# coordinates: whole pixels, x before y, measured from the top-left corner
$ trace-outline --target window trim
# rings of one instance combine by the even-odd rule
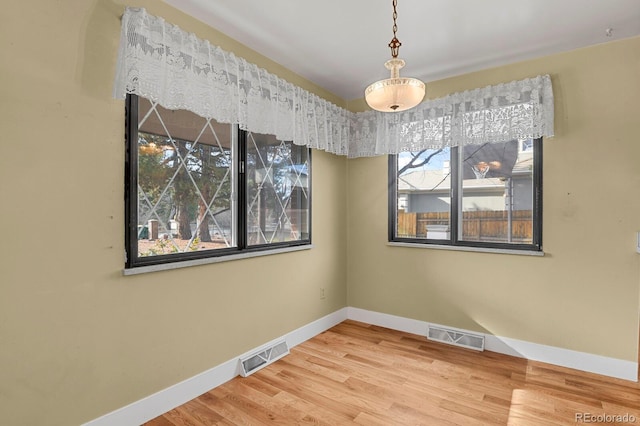
[[[388,240],[390,244],[399,243],[403,245],[430,246],[435,248],[460,249],[467,251],[507,252],[517,251],[524,252],[542,252],[543,197],[542,196],[543,184],[542,169],[543,147],[542,138],[535,138],[533,142],[533,175],[532,179],[533,189],[532,211],[533,227],[532,244],[520,244],[459,240],[459,230],[461,225],[459,221],[461,204],[460,202],[461,184],[459,176],[460,164],[460,155],[458,155],[459,147],[451,147],[451,158],[450,165],[451,169],[450,216],[450,238],[446,240],[442,239],[410,238],[396,236],[397,228],[397,154],[388,156]]]
[[[301,148],[307,149],[308,173],[308,238],[299,240],[255,245],[248,245],[247,209],[246,202],[246,175],[243,168],[246,163],[246,138],[247,132],[242,130],[236,125],[234,131],[238,133],[236,154],[231,171],[236,181],[234,186],[237,224],[236,246],[211,250],[175,253],[141,257],[138,256],[138,231],[137,227],[138,201],[138,154],[137,145],[138,135],[138,95],[128,94],[125,101],[125,169],[124,173],[125,229],[125,266],[126,276],[136,272],[128,272],[138,269],[142,272],[169,269],[223,261],[225,256],[229,260],[294,251],[299,249],[312,248],[312,150],[306,146]]]

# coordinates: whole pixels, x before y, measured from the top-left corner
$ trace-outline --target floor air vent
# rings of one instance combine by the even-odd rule
[[[484,336],[469,333],[458,330],[451,329],[429,325],[427,339],[453,345],[467,348],[480,351],[484,351]]]
[[[246,377],[281,358],[289,353],[289,349],[286,341],[279,341],[256,353],[240,359],[241,367],[241,376]]]

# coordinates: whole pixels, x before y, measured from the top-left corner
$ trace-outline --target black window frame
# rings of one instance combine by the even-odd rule
[[[234,160],[237,183],[236,203],[237,209],[236,213],[237,225],[236,246],[232,247],[198,251],[166,254],[140,257],[138,253],[138,141],[138,95],[128,94],[125,101],[125,189],[124,193],[125,209],[125,269],[133,269],[141,267],[166,264],[211,258],[216,258],[244,253],[266,252],[279,249],[312,245],[312,150],[308,148],[307,156],[308,166],[307,176],[308,190],[308,237],[300,240],[252,245],[248,245],[247,206],[247,180],[245,172],[247,149],[247,131],[241,130],[236,124],[236,130],[238,134],[237,143],[237,155]]]
[[[542,138],[533,139],[533,175],[532,179],[533,189],[532,212],[533,227],[531,244],[488,242],[461,240],[459,236],[459,217],[461,197],[459,184],[460,174],[458,157],[459,153],[458,147],[452,147],[450,153],[451,181],[450,202],[450,239],[436,239],[397,237],[397,160],[397,155],[388,155],[388,242],[406,243],[429,246],[443,246],[506,250],[531,251],[542,252],[543,199],[542,195],[543,185],[543,157],[542,153],[543,149]]]

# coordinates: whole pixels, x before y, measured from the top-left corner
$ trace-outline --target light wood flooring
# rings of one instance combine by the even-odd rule
[[[291,354],[246,378],[239,377],[147,423],[151,426],[247,425],[279,424],[346,425],[566,425],[585,423],[575,416],[583,415],[582,420],[604,420],[593,424],[627,424],[625,420],[633,420],[640,425],[640,388],[638,384],[485,351],[481,353],[428,341],[423,337],[348,320],[292,349]]]

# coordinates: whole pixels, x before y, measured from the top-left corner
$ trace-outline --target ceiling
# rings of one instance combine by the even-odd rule
[[[487,68],[618,39],[640,35],[640,0],[398,0],[398,38],[402,43],[399,56],[408,63],[401,72],[402,76],[421,78],[426,82]],[[388,44],[392,37],[392,1],[384,0],[164,0],[175,7],[215,28],[340,97],[346,100],[362,98],[364,89],[373,81],[390,77],[383,63],[391,57]]]

